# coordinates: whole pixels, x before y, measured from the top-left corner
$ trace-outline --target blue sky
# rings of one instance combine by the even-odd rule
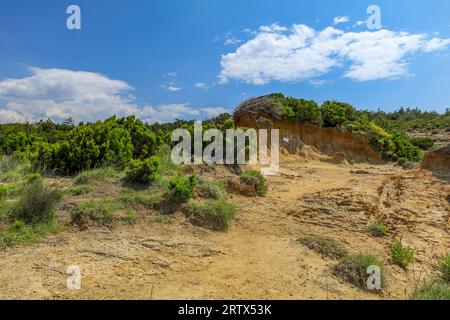
[[[441,111],[450,106],[450,4],[449,0],[409,1],[283,1],[140,0],[126,1],[86,0],[60,1],[2,0],[0,4],[0,122],[35,120],[48,117],[58,121],[70,115],[77,121],[104,118],[113,113],[120,115],[135,113],[146,121],[169,121],[175,118],[201,118],[227,110],[231,112],[240,101],[250,97],[274,92],[321,101],[332,99],[349,102],[360,108],[392,110],[402,106]],[[66,9],[71,3],[81,7],[82,30],[66,29]],[[369,30],[364,22],[368,18],[367,7],[374,4],[381,8],[382,30]]]

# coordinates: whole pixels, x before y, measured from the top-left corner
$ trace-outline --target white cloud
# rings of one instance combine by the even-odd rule
[[[178,87],[174,85],[163,85],[162,87],[169,91],[174,92],[180,91],[184,88],[181,87]]]
[[[71,117],[76,121],[94,121],[116,115],[120,117],[130,115],[135,115],[148,122],[166,122],[185,117],[200,116],[201,112],[190,107],[188,103],[162,105],[154,107],[149,105],[140,106],[136,103],[135,98],[132,94],[134,88],[122,81],[109,79],[105,76],[96,73],[58,69],[29,68],[31,75],[21,79],[8,79],[0,81],[0,100],[4,101],[5,105],[0,107],[0,123],[13,122],[35,121],[49,118],[58,122]]]
[[[233,79],[257,85],[262,85],[275,81],[286,82],[308,80],[326,74],[335,68],[343,68],[345,77],[358,81],[395,78],[408,75],[408,59],[414,55],[423,52],[428,53],[447,48],[450,43],[450,39],[442,39],[423,34],[413,34],[406,32],[396,32],[383,29],[375,31],[353,32],[345,32],[332,27],[328,27],[321,31],[317,31],[305,25],[294,25],[289,29],[273,25],[269,27],[263,26],[254,38],[244,43],[233,52],[222,56],[221,62],[222,68],[218,83],[225,83]]]
[[[349,22],[349,17],[347,16],[339,16],[334,18],[334,23],[335,25]]]
[[[202,108],[201,111],[205,113],[208,117],[214,117],[223,113],[226,113],[227,111],[227,109],[219,107],[215,108]]]
[[[368,21],[364,21],[360,20],[361,21],[357,21],[353,26],[354,27],[365,25],[367,22]]]
[[[164,77],[175,77],[179,74],[176,72],[169,72],[165,74],[164,73]]]
[[[237,45],[241,43],[242,41],[242,40],[235,38],[237,37],[231,37],[233,38],[229,38],[225,40],[224,45]]]
[[[194,86],[197,88],[202,89],[206,89],[208,87],[207,84],[206,84],[202,82],[197,82],[199,83],[195,83]]]

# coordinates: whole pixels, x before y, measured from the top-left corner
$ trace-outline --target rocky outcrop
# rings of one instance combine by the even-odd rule
[[[436,171],[444,173],[450,173],[450,145],[431,152],[427,153],[424,158],[421,165],[421,169]]]
[[[238,126],[258,129],[269,128],[279,129],[280,133],[281,147],[290,154],[296,154],[301,155],[305,154],[305,148],[312,147],[319,152],[324,154],[339,162],[344,159],[362,162],[378,163],[382,161],[382,156],[371,147],[366,139],[339,128],[323,128],[307,123],[297,123],[283,120],[280,107],[275,104],[270,95],[264,97],[251,99],[241,104],[234,113],[234,120]]]

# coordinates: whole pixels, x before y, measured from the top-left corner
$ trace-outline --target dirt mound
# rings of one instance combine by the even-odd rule
[[[421,169],[424,169],[434,171],[438,171],[446,173],[450,173],[450,145],[439,149],[428,153],[425,157],[421,165]]]
[[[263,100],[249,100],[248,105],[244,102],[237,110],[234,115],[235,123],[240,126],[258,129],[272,128],[280,130],[281,145],[289,154],[293,154],[311,156],[315,160],[327,161],[328,157],[333,157],[331,161],[341,163],[346,159],[361,162],[380,163],[382,159],[381,155],[372,148],[367,140],[345,130],[337,128],[321,128],[308,123],[296,123],[283,120],[279,116],[279,109],[271,109],[271,105],[265,105]],[[317,153],[321,153],[327,156],[323,160]],[[305,146],[311,146],[318,152],[311,152],[312,150]]]

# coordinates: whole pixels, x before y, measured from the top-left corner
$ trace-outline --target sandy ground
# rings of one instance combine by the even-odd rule
[[[225,233],[214,232],[191,225],[180,212],[175,214],[171,224],[151,223],[152,212],[142,213],[144,217],[134,226],[121,226],[112,230],[97,228],[80,231],[66,225],[58,235],[46,238],[36,245],[12,248],[0,253],[0,299],[7,299],[401,299],[408,298],[420,282],[436,275],[435,264],[450,246],[450,185],[448,181],[436,179],[429,174],[402,170],[392,165],[373,166],[360,164],[353,166],[316,162],[302,163],[295,157],[284,157],[279,175],[268,178],[269,192],[265,198],[248,198],[235,195],[229,196],[238,208],[236,217],[229,231]],[[304,235],[319,235],[329,237],[343,244],[350,253],[369,253],[379,256],[386,265],[387,288],[380,294],[364,292],[333,276],[329,269],[339,261],[323,258],[295,240]],[[389,261],[389,246],[397,237],[414,248],[417,256],[414,265],[406,272]],[[82,273],[82,290],[68,290],[66,286],[68,265],[78,265]],[[369,224],[381,218],[387,222],[391,230],[385,238],[372,238],[366,230]]]

